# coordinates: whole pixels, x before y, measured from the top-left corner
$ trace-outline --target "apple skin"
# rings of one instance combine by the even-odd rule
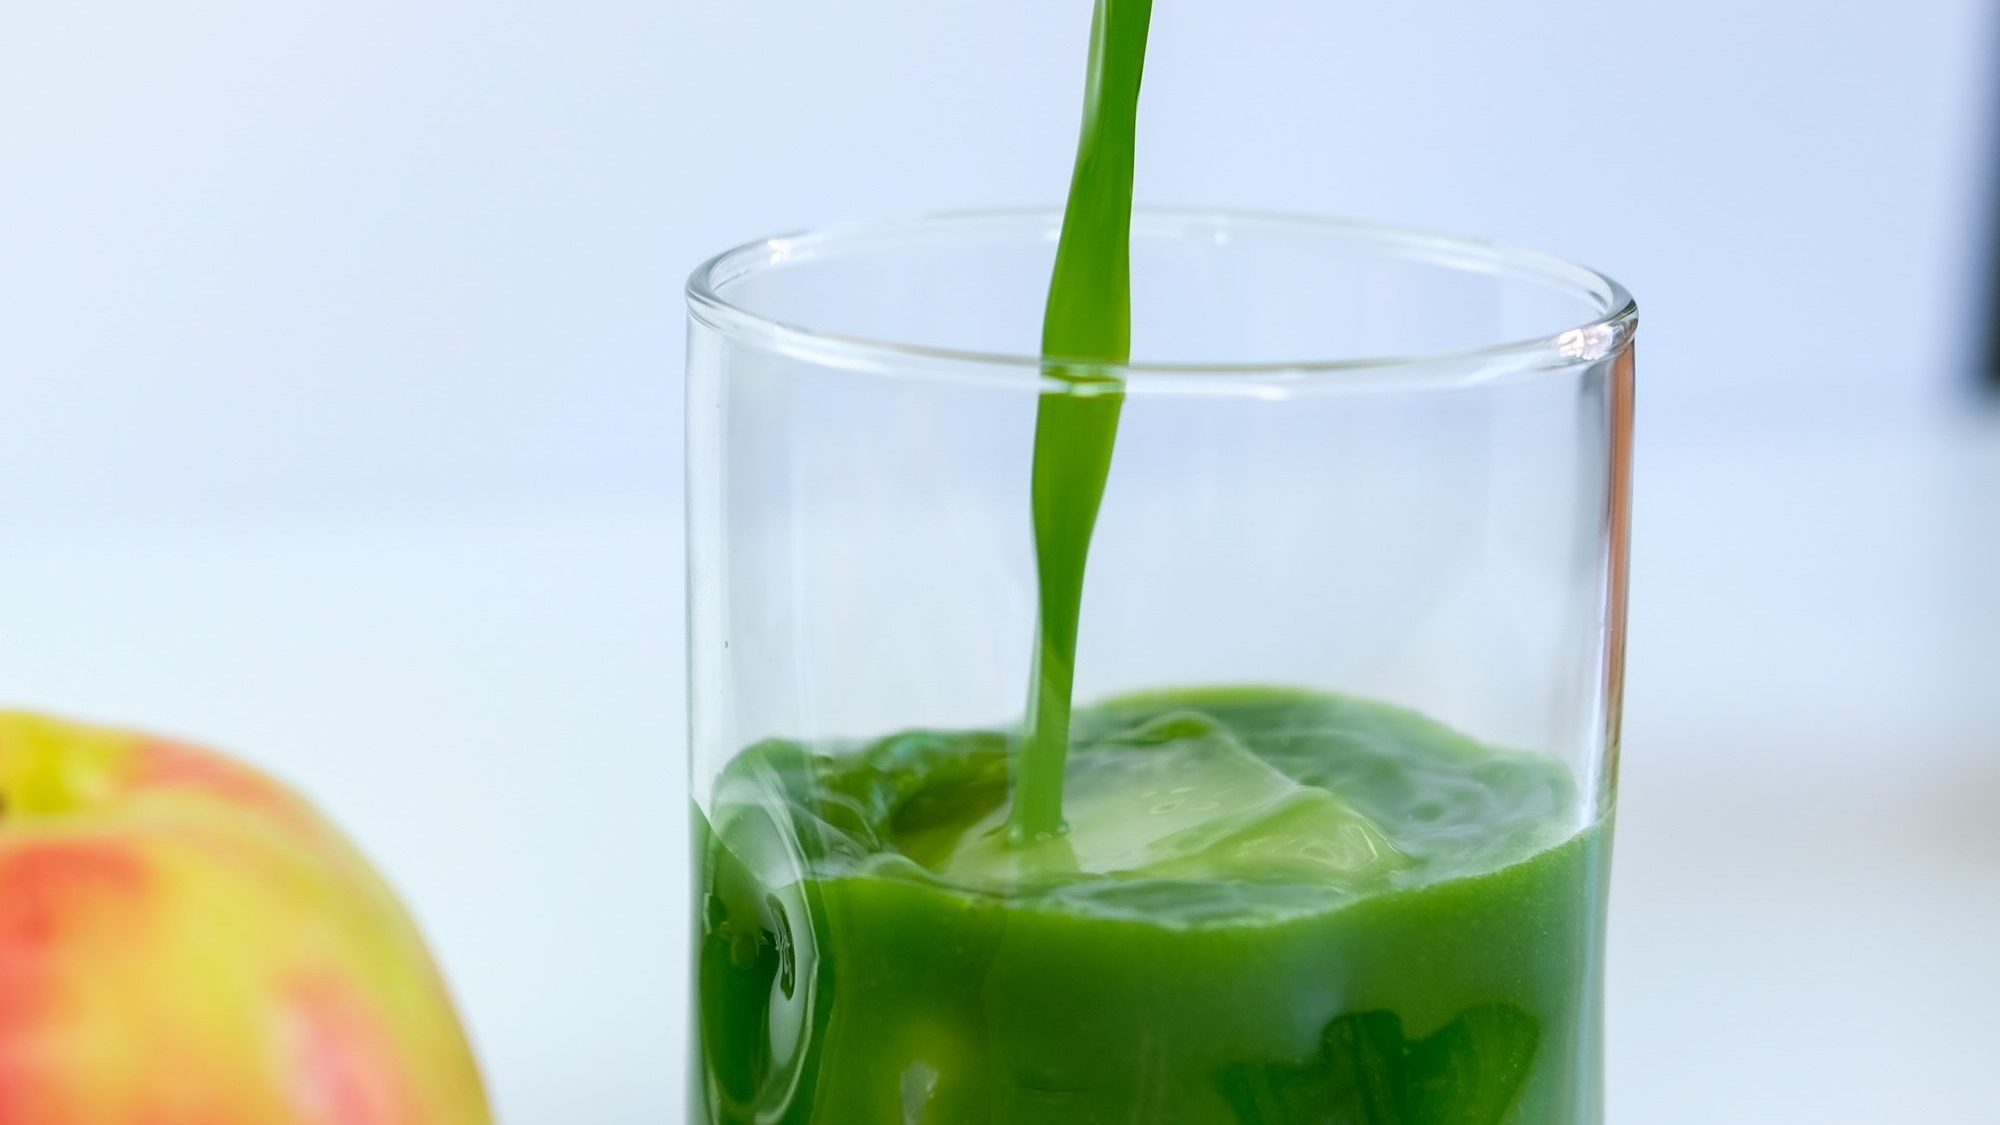
[[[445,985],[418,931],[395,896],[351,843],[297,794],[245,765],[173,740],[0,711],[0,1125],[487,1125],[491,1120],[479,1072]]]

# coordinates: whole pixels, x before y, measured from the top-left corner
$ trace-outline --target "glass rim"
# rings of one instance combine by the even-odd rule
[[[1133,212],[1133,237],[1272,230],[1331,235],[1396,249],[1407,258],[1448,269],[1552,285],[1598,307],[1598,315],[1552,333],[1471,347],[1415,354],[1244,362],[1130,362],[1122,363],[922,345],[831,331],[771,317],[725,296],[728,285],[758,272],[817,259],[843,249],[892,244],[995,225],[1032,224],[1052,243],[1060,229],[1061,211],[1050,207],[970,210],[836,225],[756,239],[716,254],[693,269],[684,288],[690,317],[709,327],[803,360],[843,370],[922,380],[1024,387],[1082,395],[1110,393],[1230,394],[1274,398],[1317,393],[1466,387],[1564,371],[1601,362],[1631,347],[1638,323],[1637,302],[1621,284],[1602,273],[1548,254],[1486,240],[1358,220],[1266,211],[1138,207]],[[1051,365],[1116,381],[1072,381],[1049,374]]]

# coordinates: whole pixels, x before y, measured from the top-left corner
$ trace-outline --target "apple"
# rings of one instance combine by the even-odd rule
[[[444,983],[409,915],[356,848],[295,792],[239,762],[167,739],[16,713],[0,713],[0,1125],[486,1125],[490,1118],[480,1076]]]

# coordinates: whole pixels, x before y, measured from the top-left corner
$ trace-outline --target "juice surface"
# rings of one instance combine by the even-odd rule
[[[1268,1125],[1564,1125],[1595,1120],[1604,830],[1587,819],[1566,769],[1548,760],[1490,749],[1422,716],[1377,703],[1280,689],[1199,689],[1116,700],[1076,712],[1066,785],[1071,832],[1023,846],[1008,832],[1011,736],[995,731],[910,731],[862,744],[811,747],[775,740],[746,749],[725,771],[699,828],[697,1120],[714,1123]]]

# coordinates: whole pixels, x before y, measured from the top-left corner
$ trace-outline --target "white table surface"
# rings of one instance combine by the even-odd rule
[[[1610,1119],[1617,1124],[1988,1122],[2000,1103],[2000,595],[2000,425],[1898,421],[1642,437],[1629,702],[1610,967]],[[459,992],[506,1121],[571,1125],[679,1120],[687,895],[682,770],[681,543],[676,512],[310,521],[210,528],[14,528],[0,555],[0,698],[184,733],[239,750],[305,788],[362,841],[414,904]]]

